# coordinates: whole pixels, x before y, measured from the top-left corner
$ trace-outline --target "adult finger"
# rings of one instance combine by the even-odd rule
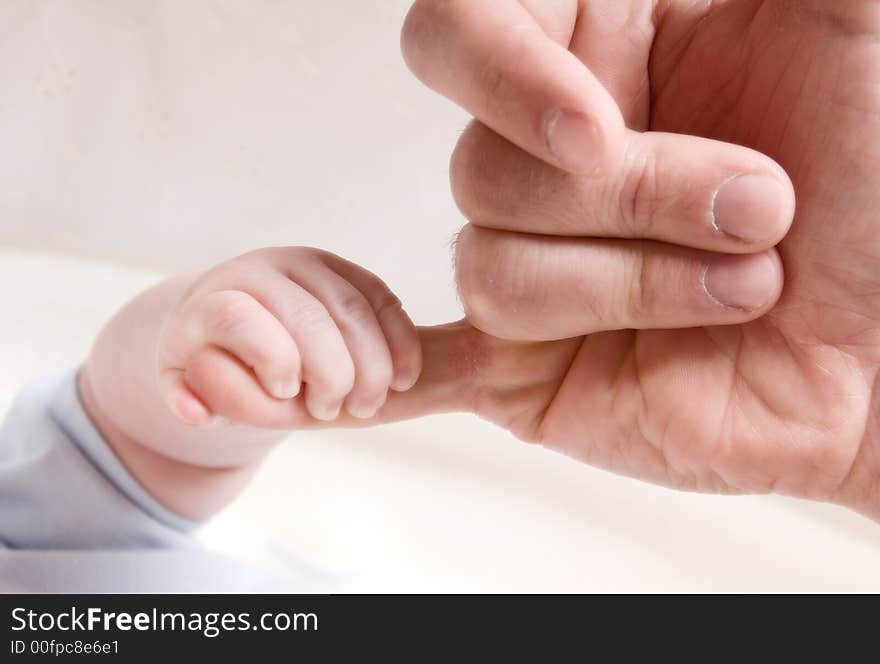
[[[789,229],[795,210],[794,190],[786,173],[772,159],[744,147],[701,138],[673,134],[628,132],[623,159],[614,171],[602,179],[582,177],[560,171],[523,151],[477,122],[462,135],[453,156],[451,171],[452,191],[463,214],[474,224],[489,228],[554,235],[650,239],[703,249],[733,253],[745,253],[766,249],[778,243]]]
[[[377,414],[377,422],[387,422],[444,412],[459,411],[472,412],[528,438],[563,379],[581,343],[581,338],[550,342],[512,341],[495,338],[480,331],[464,320],[455,323],[431,327],[419,327],[418,331],[424,351],[424,369],[417,383],[407,392],[390,394],[386,404]]]
[[[409,12],[402,33],[402,50],[408,66],[425,84],[458,103],[491,128],[537,157],[567,171],[586,174],[601,173],[618,158],[625,123],[613,98],[585,65],[562,45],[549,36],[530,13],[517,0],[418,0]]]
[[[283,401],[266,398],[251,371],[228,353],[216,347],[207,347],[198,352],[189,365],[184,379],[216,416],[236,422],[271,429],[354,428],[448,412],[474,412],[510,427],[514,422],[501,420],[506,412],[525,418],[526,404],[535,400],[535,390],[552,392],[558,385],[580,344],[578,339],[555,342],[515,342],[494,338],[474,328],[464,320],[446,325],[416,328],[420,343],[424,350],[424,368],[416,384],[405,392],[392,392],[374,418],[367,420],[354,417],[344,411],[333,421],[316,420],[307,410],[302,395],[292,400]]]
[[[772,307],[781,293],[783,277],[781,262],[775,250],[749,255],[717,254],[649,241],[617,241],[531,235],[485,229],[470,225],[464,227],[456,246],[457,282],[469,321],[484,332],[507,339],[549,340],[567,338],[604,330],[625,329],[673,328],[742,323],[757,318]]]

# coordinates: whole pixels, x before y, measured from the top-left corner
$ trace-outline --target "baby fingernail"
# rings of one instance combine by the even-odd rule
[[[378,409],[375,405],[351,404],[347,407],[348,412],[354,417],[361,419],[368,419],[374,416]]]
[[[195,399],[187,393],[180,392],[169,404],[170,408],[177,418],[186,424],[197,427],[207,426],[211,423],[213,416],[211,412],[200,402]]]
[[[271,394],[278,399],[285,400],[292,399],[298,395],[300,390],[300,382],[297,378],[293,380],[279,380],[272,383]]]
[[[779,227],[785,204],[785,189],[776,179],[769,176],[750,174],[735,177],[722,184],[713,199],[713,223],[717,230],[745,241],[761,241],[773,236]]]
[[[769,253],[755,255],[719,257],[716,261],[707,267],[703,274],[703,286],[707,294],[718,303],[726,307],[747,310],[754,310],[765,306],[778,290],[780,278],[780,271],[776,262],[772,259]]]
[[[549,149],[565,169],[575,173],[592,174],[602,162],[602,138],[600,130],[596,122],[583,113],[566,110],[556,110],[549,115],[546,124],[546,140]]]
[[[339,416],[342,405],[342,401],[329,404],[323,403],[319,404],[315,404],[311,410],[312,414],[316,419],[324,421],[333,421]]]
[[[411,389],[417,381],[418,377],[412,369],[402,369],[395,372],[391,385],[391,388],[396,391],[401,392]]]
[[[386,399],[386,396],[382,396],[381,400],[368,403],[360,402],[355,402],[347,404],[347,411],[353,416],[360,419],[369,419],[375,416],[376,414],[385,403]]]

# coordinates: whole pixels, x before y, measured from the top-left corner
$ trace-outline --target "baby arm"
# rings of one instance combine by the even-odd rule
[[[284,435],[281,430],[314,426],[333,420],[371,419],[385,403],[389,390],[404,392],[414,385],[421,371],[422,351],[417,331],[388,287],[370,272],[331,254],[310,248],[276,248],[253,252],[220,265],[197,277],[172,279],[140,295],[119,312],[99,336],[79,380],[80,397],[91,418],[128,470],[162,503],[182,516],[200,520],[219,510],[243,488],[267,452]]]

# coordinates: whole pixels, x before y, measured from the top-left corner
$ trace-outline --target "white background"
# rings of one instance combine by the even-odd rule
[[[451,277],[449,242],[462,221],[448,193],[447,158],[467,118],[460,110],[425,89],[406,71],[399,54],[398,33],[409,2],[404,0],[292,1],[0,0],[0,408],[24,383],[46,371],[78,364],[102,322],[126,299],[168,271],[203,266],[263,245],[304,244],[324,247],[375,270],[394,288],[418,323],[440,323],[460,317]],[[272,539],[278,549],[339,573],[381,568],[384,588],[513,591],[685,590],[880,590],[880,527],[837,508],[774,497],[725,498],[679,494],[599,472],[516,440],[468,416],[455,414],[368,431],[298,434],[275,453],[249,492],[220,519]]]

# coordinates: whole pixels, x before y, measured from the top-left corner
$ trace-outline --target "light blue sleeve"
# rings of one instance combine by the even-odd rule
[[[10,408],[0,430],[0,592],[138,592],[265,592],[294,589],[290,584],[230,557],[205,550],[196,536],[196,525],[165,509],[131,476],[104,441],[81,406],[76,387],[75,371],[44,379],[22,392]]]
[[[192,534],[196,526],[167,510],[148,494],[128,472],[106,444],[81,406],[77,393],[75,372],[47,378],[28,388],[14,402],[0,430],[0,545],[13,549],[41,550],[184,548],[194,546]]]

